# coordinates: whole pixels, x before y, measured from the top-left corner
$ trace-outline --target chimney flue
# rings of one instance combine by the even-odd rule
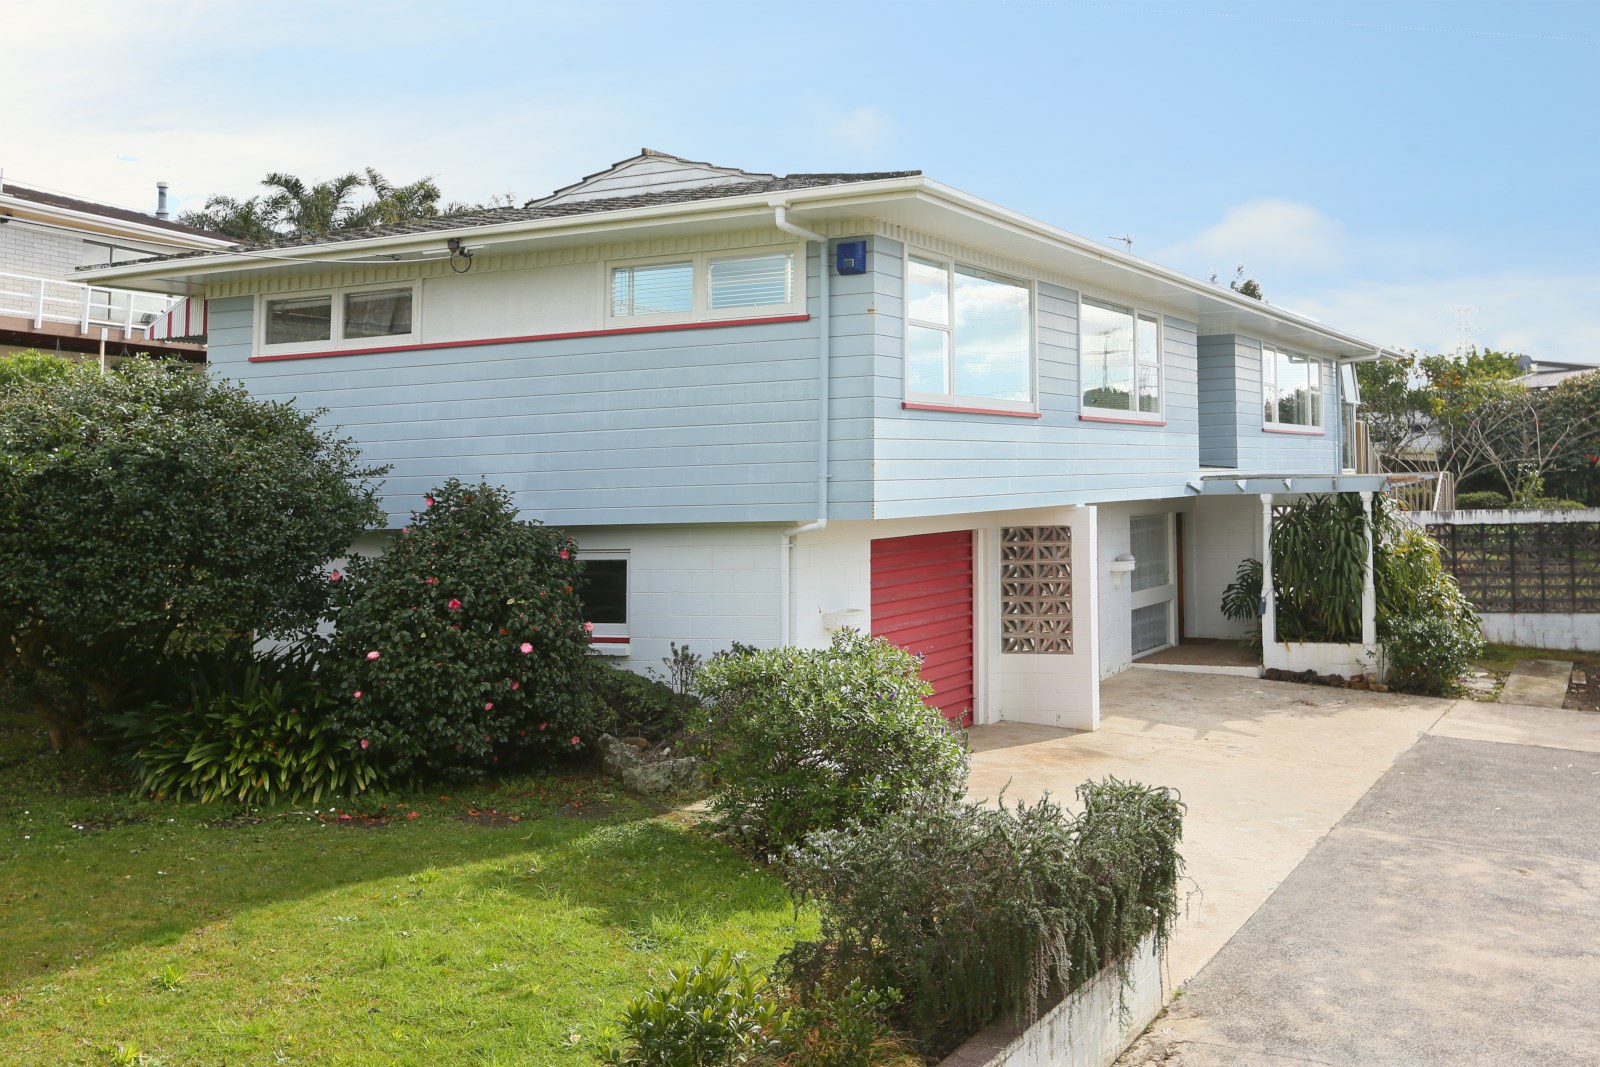
[[[157,182],[158,202],[155,217],[162,220],[167,220],[170,216],[168,205],[168,182]]]

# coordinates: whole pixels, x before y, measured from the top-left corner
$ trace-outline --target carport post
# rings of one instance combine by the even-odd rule
[[[1371,491],[1360,491],[1363,509],[1366,539],[1366,553],[1362,599],[1362,643],[1369,649],[1377,643],[1374,560],[1373,495]]]
[[[1275,598],[1274,594],[1271,545],[1273,510],[1273,494],[1264,493],[1259,495],[1263,507],[1262,528],[1262,624],[1263,656],[1268,655],[1275,638]]]

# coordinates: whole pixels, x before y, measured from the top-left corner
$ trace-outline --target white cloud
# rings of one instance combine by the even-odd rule
[[[1203,277],[1215,272],[1226,280],[1241,263],[1251,277],[1264,278],[1296,272],[1320,273],[1337,269],[1348,261],[1350,248],[1343,226],[1311,205],[1287,199],[1270,198],[1254,200],[1228,209],[1221,220],[1189,239],[1155,253],[1152,258]]]
[[[1510,272],[1402,282],[1361,281],[1296,293],[1282,292],[1284,304],[1335,327],[1389,346],[1436,352],[1453,350],[1457,343],[1457,306],[1471,307],[1469,343],[1481,348],[1520,352],[1552,360],[1600,363],[1600,324],[1592,312],[1600,303],[1600,274],[1523,274]]]

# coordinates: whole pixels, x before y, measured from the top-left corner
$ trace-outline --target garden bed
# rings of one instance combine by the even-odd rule
[[[516,779],[491,787],[292,808],[245,811],[136,801],[95,775],[61,775],[52,756],[18,757],[25,744],[14,730],[0,749],[0,771],[10,783],[0,808],[0,1048],[18,1065],[243,1063],[340,1064],[528,1063],[589,1066],[607,1044],[620,1005],[673,965],[707,945],[727,946],[764,967],[798,937],[815,937],[815,917],[796,913],[778,879],[637,802],[602,779],[586,776]]]

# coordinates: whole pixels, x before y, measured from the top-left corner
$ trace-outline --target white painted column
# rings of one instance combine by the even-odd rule
[[[1361,491],[1366,541],[1366,554],[1362,598],[1362,643],[1369,648],[1377,643],[1375,578],[1374,571],[1374,535],[1372,511],[1373,507],[1373,495],[1371,491]]]
[[[1264,665],[1271,666],[1267,661],[1275,644],[1275,603],[1272,562],[1272,545],[1271,540],[1273,513],[1273,494],[1264,493],[1259,495],[1262,505],[1262,593],[1264,608],[1262,616],[1263,658]]]

